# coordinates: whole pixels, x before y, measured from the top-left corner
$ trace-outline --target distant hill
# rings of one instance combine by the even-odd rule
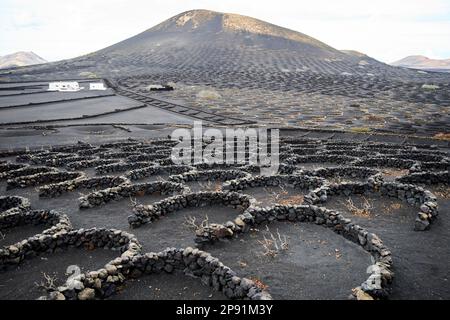
[[[450,72],[450,59],[445,59],[441,60],[437,59],[431,59],[427,57],[419,55],[409,56],[405,58],[395,62],[391,63],[391,65],[396,66],[418,69],[436,71],[446,71]]]
[[[300,53],[317,55],[321,57],[340,57],[343,53],[307,35],[253,18],[236,14],[215,12],[207,10],[192,10],[177,15],[135,36],[103,50],[100,52],[112,52],[123,50],[142,53],[146,49],[153,50],[157,47],[167,48],[169,50],[175,47],[181,48],[185,46],[202,46],[206,44],[212,46],[245,47],[265,49],[287,49],[296,51]]]
[[[24,52],[22,51],[11,54],[3,56],[0,56],[0,69],[7,68],[25,66],[46,63],[47,61],[33,52]]]
[[[75,58],[30,68],[41,74],[79,75],[84,72],[92,72],[99,76],[112,77],[122,77],[146,74],[180,74],[184,77],[191,76],[196,79],[201,75],[240,73],[252,74],[257,78],[269,72],[295,73],[308,72],[327,74],[372,76],[377,75],[408,76],[416,72],[391,66],[354,51],[341,51],[305,34],[250,17],[231,13],[224,13],[200,9],[187,11],[174,16],[143,32],[113,45],[89,54]],[[21,70],[20,72],[31,74],[31,70]]]
[[[308,71],[332,74],[381,74],[403,72],[393,67],[370,58],[340,51],[308,35],[254,18],[237,14],[218,12],[200,9],[183,12],[137,35],[91,54],[67,62],[66,69],[70,69],[75,64],[79,66],[93,66],[99,74],[108,73],[113,69],[122,74],[131,74],[186,69],[212,71],[219,69],[226,70],[248,70],[266,72],[297,72]],[[108,66],[101,66],[108,61]]]

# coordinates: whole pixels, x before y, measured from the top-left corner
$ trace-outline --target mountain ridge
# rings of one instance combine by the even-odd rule
[[[168,72],[185,74],[205,73],[218,72],[230,74],[234,72],[248,72],[263,74],[270,72],[311,72],[327,74],[372,76],[377,75],[384,76],[388,75],[401,76],[415,72],[406,69],[393,67],[356,51],[341,51],[305,34],[254,18],[237,14],[198,9],[182,12],[134,36],[94,52],[75,58],[52,63],[39,68],[42,72],[71,73],[78,74],[88,72],[107,77],[129,76],[153,73],[159,74]]]
[[[408,56],[400,60],[391,63],[391,65],[410,68],[430,70],[435,69],[446,69],[450,70],[450,59],[432,59],[422,55],[411,55],[413,56]]]
[[[0,69],[25,66],[46,63],[47,61],[38,55],[31,51],[20,51],[14,53],[3,56],[0,56]]]
[[[190,22],[194,30],[202,26],[201,25],[218,17],[222,20],[222,32],[245,32],[283,38],[295,41],[301,41],[329,48],[331,47],[307,35],[300,32],[276,25],[262,20],[247,16],[233,13],[226,13],[213,11],[202,9],[196,9],[183,12],[161,23],[156,26],[145,31],[163,30],[165,28],[171,28],[170,24],[174,22],[176,26],[180,27],[184,26]]]

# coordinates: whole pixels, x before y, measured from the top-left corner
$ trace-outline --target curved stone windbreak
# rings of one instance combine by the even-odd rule
[[[434,172],[426,171],[428,172],[419,172],[411,173],[402,177],[396,179],[396,182],[402,183],[413,184],[424,184],[428,185],[443,184],[450,185],[450,171],[446,171]]]
[[[294,171],[298,170],[298,168],[292,165],[289,165],[284,163],[280,163],[278,167],[278,174],[282,175],[289,174],[293,174]],[[257,165],[247,165],[239,167],[235,169],[251,173],[261,173],[261,171],[262,167]]]
[[[154,182],[138,184],[123,184],[118,186],[97,191],[79,198],[80,203],[79,204],[80,209],[90,208],[103,205],[111,201],[119,200],[128,197],[147,195],[158,193],[164,195],[170,195],[176,193],[181,193],[189,191],[184,185],[171,182],[159,182]]]
[[[122,176],[102,176],[99,177],[76,179],[62,182],[54,184],[50,184],[39,188],[39,197],[56,197],[61,195],[64,193],[76,190],[82,188],[86,189],[103,188],[109,188],[118,186],[125,183],[131,182],[126,178]]]
[[[407,154],[414,154],[433,155],[437,155],[447,158],[449,157],[449,153],[448,152],[435,149],[429,150],[424,150],[422,149],[420,150],[415,147],[414,148],[407,150]]]
[[[0,153],[0,158],[2,158],[16,156],[23,154],[27,152],[27,149],[23,148],[22,149],[6,150],[1,150]]]
[[[145,168],[131,170],[124,175],[131,180],[137,180],[154,175],[167,173],[168,174],[179,174],[190,171],[195,169],[191,166],[183,165],[169,165],[165,166],[155,165],[154,166],[144,167]]]
[[[25,162],[29,162],[33,159],[43,157],[49,157],[54,156],[59,154],[61,153],[56,152],[52,152],[48,150],[43,150],[45,151],[40,150],[38,151],[30,151],[16,156],[16,162],[20,163]]]
[[[438,209],[437,198],[429,191],[412,184],[403,184],[396,182],[384,182],[379,184],[361,183],[345,183],[327,186],[325,191],[328,196],[338,195],[342,194],[348,196],[352,194],[357,194],[361,195],[369,193],[396,198],[409,204],[420,208],[415,221],[414,230],[421,231],[428,229],[431,222],[438,216]]]
[[[55,172],[58,170],[56,168],[48,167],[37,167],[25,166],[19,169],[6,172],[0,174],[0,179],[11,179],[24,176],[28,176],[40,173]]]
[[[97,155],[101,153],[109,151],[110,149],[108,148],[92,147],[93,148],[81,150],[76,153],[80,156],[82,156]]]
[[[26,198],[18,196],[0,196],[0,215],[3,215],[8,213],[13,209],[17,209],[22,210],[26,209],[30,207],[30,201]]]
[[[225,181],[239,179],[247,178],[251,178],[250,174],[246,172],[238,170],[208,170],[200,171],[194,170],[190,171],[177,175],[173,175],[169,177],[169,181],[180,183],[184,183],[194,181]]]
[[[304,173],[308,175],[321,177],[327,179],[327,178],[340,177],[357,178],[366,179],[370,183],[379,183],[383,182],[383,178],[381,173],[376,169],[363,167],[345,166],[346,167],[325,168],[321,168],[314,170],[305,170]]]
[[[34,164],[45,164],[50,161],[57,159],[62,159],[75,156],[71,153],[53,152],[41,152],[39,153],[30,153],[23,155],[19,156],[21,160],[25,160],[25,157],[29,156],[28,157],[28,161]]]
[[[368,152],[363,150],[343,149],[334,149],[332,150],[322,150],[317,154],[324,155],[336,155],[343,156],[341,155],[347,156],[351,156],[356,158],[365,157],[367,156]]]
[[[199,163],[191,165],[195,168],[195,169],[199,171],[210,170],[241,170],[241,166],[235,164],[219,163],[208,163],[204,162],[206,163]]]
[[[29,162],[36,165],[61,166],[62,166],[69,162],[85,160],[90,160],[94,158],[91,156],[85,156],[81,157],[73,154],[60,153],[56,153],[56,154],[47,155],[35,157],[33,155],[30,159]]]
[[[7,180],[7,190],[18,188],[25,188],[31,186],[36,186],[42,184],[47,184],[80,178],[85,176],[85,174],[81,172],[55,172],[51,171],[46,173],[39,173],[27,176],[23,176],[12,179]]]
[[[444,171],[450,171],[450,161],[443,161],[441,162],[421,162],[420,165],[420,170],[423,171],[435,170]]]
[[[161,216],[187,208],[196,207],[216,205],[230,206],[234,208],[241,208],[244,212],[255,200],[249,196],[234,192],[198,192],[196,193],[189,193],[171,197],[155,203],[151,205],[136,205],[134,208],[134,213],[128,217],[128,221],[131,227],[135,228],[147,223],[158,220]]]
[[[75,299],[82,300],[105,299],[119,292],[120,288],[130,279],[134,279],[148,275],[166,273],[183,272],[185,276],[192,276],[201,280],[205,284],[224,294],[228,299],[271,300],[270,294],[257,286],[252,280],[238,277],[235,272],[207,252],[188,247],[184,249],[169,248],[157,253],[148,253],[136,255],[132,257],[124,256],[117,258],[107,264],[104,268],[79,275],[78,278],[68,280],[65,285],[50,294],[46,299]],[[76,281],[77,286],[72,285]]]
[[[54,234],[38,234],[16,244],[16,245],[0,249],[0,270],[5,269],[9,266],[20,264],[24,259],[46,253],[52,253],[58,249],[66,249],[70,247],[78,248],[82,247],[90,250],[98,248],[115,249],[120,251],[122,257],[132,257],[141,252],[141,247],[135,236],[124,231],[112,229],[96,228],[91,229],[63,230]]]
[[[59,167],[63,167],[71,163],[83,161],[95,160],[96,158],[92,156],[71,156],[73,157],[69,157],[60,159],[55,159],[51,161],[46,162],[46,165],[56,166]]]
[[[398,152],[402,153],[403,152],[435,153],[441,154],[436,146],[427,145],[421,144],[423,145],[399,145],[395,143],[391,144],[383,143],[379,143],[373,144],[361,144],[360,146],[361,150],[366,150],[372,152],[376,152],[385,154]]]
[[[139,145],[134,145],[122,147],[121,150],[125,152],[131,152],[136,151],[134,152],[151,153],[155,153],[156,151],[165,150],[166,150],[169,148],[165,146],[164,145],[158,146],[156,146],[148,144],[141,144]],[[170,147],[169,147],[170,150],[172,148]]]
[[[397,151],[408,151],[417,146],[413,145],[402,145],[394,144],[396,143],[391,144],[380,142],[371,142],[373,143],[365,144],[361,144],[360,142],[361,149],[369,150],[373,152],[390,151],[388,152]],[[432,146],[424,145],[420,145],[420,148],[427,149],[428,149]]]
[[[170,139],[157,139],[151,141],[151,146],[163,146],[167,148],[171,148],[175,146],[179,143],[179,141],[175,141]]]
[[[78,142],[77,144],[66,145],[56,146],[51,146],[47,149],[43,148],[38,149],[30,152],[29,148],[20,148],[12,150],[4,150],[0,151],[0,158],[5,157],[17,156],[26,154],[35,155],[41,153],[43,154],[48,153],[70,153],[72,154],[82,150],[91,149],[94,147],[87,143],[82,142]]]
[[[256,176],[227,181],[223,185],[223,190],[236,191],[241,191],[250,188],[262,187],[285,186],[290,186],[295,189],[309,190],[310,192],[304,197],[304,201],[308,203],[318,203],[322,198],[324,193],[321,187],[326,184],[326,180],[322,178],[300,174],[298,175],[284,175],[262,176]]]
[[[411,153],[407,152],[409,153],[405,153],[393,154],[389,156],[389,157],[401,159],[418,161],[425,162],[436,162],[447,161],[448,163],[448,157],[442,156],[444,155],[424,153],[422,152]]]
[[[155,164],[157,165],[164,166],[177,165],[172,161],[171,157],[169,158],[162,159],[156,160],[155,159]]]
[[[50,149],[50,151],[54,152],[71,153],[75,153],[81,150],[92,149],[93,147],[91,144],[79,141],[77,144],[68,145],[56,146],[52,146]]]
[[[12,163],[7,162],[5,163],[0,163],[0,177],[4,175],[6,173],[20,169],[26,166],[27,165],[22,164]]]
[[[359,142],[347,142],[335,143],[323,141],[323,144],[324,150],[330,151],[337,150],[362,150],[364,145],[365,144],[363,144]]]
[[[126,158],[130,156],[137,155],[139,155],[139,153],[133,152],[118,152],[106,151],[108,152],[99,153],[98,156],[99,158],[104,159],[115,159]]]
[[[293,156],[285,160],[286,164],[295,165],[306,163],[314,163],[321,162],[339,164],[348,164],[353,162],[358,159],[355,157],[340,155],[321,155],[320,154],[316,155],[294,156]]]
[[[392,270],[392,256],[391,252],[382,242],[378,236],[353,223],[350,219],[346,218],[338,212],[314,205],[300,205],[290,206],[276,205],[269,208],[259,208],[251,207],[247,209],[245,213],[240,215],[231,223],[220,227],[227,228],[230,232],[225,232],[217,233],[217,226],[207,226],[196,234],[196,243],[200,245],[207,243],[211,244],[219,240],[232,237],[236,234],[249,231],[252,226],[273,221],[294,221],[314,223],[328,228],[347,239],[359,245],[372,255],[375,263],[369,267],[370,275],[366,281],[361,284],[356,290],[361,290],[375,299],[383,299],[388,297],[394,274]]]
[[[126,162],[122,162],[104,165],[99,166],[95,168],[96,174],[105,174],[130,170],[143,168],[151,166],[154,166],[155,164],[154,162],[150,162],[144,161],[146,162],[132,162],[130,163]]]
[[[0,215],[0,230],[9,229],[15,227],[26,225],[40,225],[44,224],[50,227],[45,230],[40,234],[54,234],[64,230],[71,230],[72,228],[70,221],[67,215],[58,212],[53,210],[22,210],[16,209],[14,210],[9,210],[7,213]],[[18,245],[13,245],[16,247]]]
[[[408,160],[395,158],[375,157],[366,157],[368,158],[360,159],[352,163],[352,165],[362,167],[386,167],[402,169],[410,169],[418,163],[413,160]]]
[[[310,138],[294,137],[290,136],[286,136],[284,137],[280,137],[280,141],[287,144],[294,146],[298,146],[300,145],[302,146],[315,145],[317,144],[316,141]]]
[[[108,165],[115,164],[119,163],[119,161],[115,159],[94,159],[90,160],[84,160],[72,162],[70,162],[66,164],[67,168],[68,168],[72,170],[76,170],[94,167],[98,167]]]
[[[136,140],[130,138],[130,139],[124,141],[120,141],[107,143],[102,144],[98,147],[103,148],[120,148],[138,145],[141,145],[142,143]]]
[[[310,146],[306,147],[293,147],[287,155],[288,157],[293,155],[296,156],[305,156],[314,155],[318,154],[321,150],[318,146]]]
[[[169,152],[161,153],[156,153],[142,154],[132,155],[128,157],[127,158],[126,160],[130,162],[143,161],[154,161],[159,160],[170,159],[170,150]]]

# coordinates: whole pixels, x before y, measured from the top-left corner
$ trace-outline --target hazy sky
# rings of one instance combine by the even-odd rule
[[[421,54],[434,58],[450,58],[450,0],[291,0],[137,0],[63,0],[0,0],[0,55],[21,51],[33,51],[44,58],[51,61],[69,58],[95,51],[139,33],[180,12],[192,9],[208,9],[217,11],[244,14],[305,33],[322,41],[338,49],[354,49],[365,53],[384,62],[391,62],[409,55]]]

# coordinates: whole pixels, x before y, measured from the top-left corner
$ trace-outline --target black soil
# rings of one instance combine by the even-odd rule
[[[35,257],[31,259],[25,260],[19,265],[0,273],[0,299],[16,300],[31,299],[35,299],[40,296],[45,295],[45,291],[39,286],[42,282],[47,283],[45,279],[45,275],[52,277],[55,281],[56,286],[63,285],[68,277],[66,273],[69,266],[78,266],[82,272],[97,270],[103,267],[106,263],[119,256],[121,252],[109,250],[99,249],[91,251],[87,251],[83,249],[73,249],[63,251],[59,251],[52,254],[47,254]]]
[[[47,228],[45,224],[39,225],[24,225],[11,228],[5,229],[0,230],[0,246],[5,246],[12,245],[22,240],[30,237],[43,231]]]
[[[138,279],[134,279],[127,282],[126,284],[118,294],[111,297],[110,300],[222,300],[226,297],[221,293],[201,283],[200,279],[195,279],[180,272],[177,272],[172,274],[163,273],[143,276]]]
[[[217,244],[206,249],[237,272],[259,281],[268,288],[274,299],[346,299],[351,293],[351,289],[360,284],[367,278],[366,269],[371,263],[371,256],[361,248],[329,230],[317,225],[286,222],[279,222],[268,225],[270,232],[264,226],[259,226],[257,230],[231,241]],[[282,250],[274,257],[264,255],[265,251],[261,242],[264,242],[264,236],[269,240],[271,232],[278,239],[278,232],[283,240],[285,235],[288,242],[288,250]]]
[[[448,299],[450,292],[449,280],[450,276],[450,250],[448,246],[450,242],[450,199],[438,198],[439,210],[439,218],[432,223],[430,230],[423,232],[414,231],[414,220],[419,209],[406,203],[388,198],[381,198],[367,197],[374,206],[373,213],[369,218],[352,215],[343,203],[349,198],[345,197],[333,197],[324,205],[329,208],[342,210],[343,214],[348,216],[357,223],[380,236],[383,241],[393,252],[395,279],[392,292],[391,299]],[[361,196],[352,196],[354,204],[361,207]]]
[[[272,206],[275,204],[290,205],[299,205],[303,203],[303,197],[309,191],[305,190],[295,189],[291,187],[285,186],[272,186],[268,187],[263,187],[247,188],[241,192],[251,196],[256,199],[257,205],[261,207]]]

